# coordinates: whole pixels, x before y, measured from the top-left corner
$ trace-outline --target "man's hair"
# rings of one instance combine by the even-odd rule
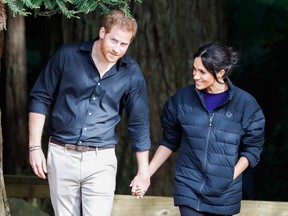
[[[130,32],[132,32],[132,36],[131,41],[135,38],[138,28],[136,20],[131,16],[129,16],[122,10],[112,10],[112,11],[104,15],[102,21],[101,26],[105,28],[107,32],[110,32],[112,28],[112,27],[117,26],[121,27],[124,30]]]

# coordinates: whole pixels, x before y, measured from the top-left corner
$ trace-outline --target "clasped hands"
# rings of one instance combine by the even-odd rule
[[[150,177],[147,175],[140,175],[138,174],[131,182],[130,184],[131,190],[132,195],[137,197],[137,199],[142,198],[144,196],[148,189],[150,185]]]

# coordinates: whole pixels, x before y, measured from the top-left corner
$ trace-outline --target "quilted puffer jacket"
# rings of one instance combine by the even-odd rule
[[[242,194],[242,174],[233,180],[234,167],[240,157],[244,156],[248,159],[251,168],[256,166],[259,162],[264,143],[264,136],[265,118],[261,109],[254,97],[245,91],[231,84],[229,85],[229,97],[225,103],[218,107],[213,112],[209,112],[205,107],[203,92],[197,90],[193,84],[178,91],[169,98],[165,104],[162,116],[163,137],[159,143],[178,153],[175,167],[174,190],[174,202],[175,206],[184,205],[189,206],[199,211],[208,212],[216,214],[229,215],[240,213]]]

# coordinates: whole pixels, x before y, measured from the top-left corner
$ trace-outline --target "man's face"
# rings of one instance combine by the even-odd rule
[[[101,45],[100,46],[101,52],[104,57],[108,62],[113,63],[114,63],[119,59],[124,56],[131,42],[132,36],[132,32],[129,32],[125,31],[119,27],[118,26],[114,26],[111,30],[110,32],[107,32],[105,28],[103,26],[100,30],[99,36],[102,41]]]

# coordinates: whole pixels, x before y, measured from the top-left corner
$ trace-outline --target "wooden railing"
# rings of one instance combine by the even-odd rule
[[[137,199],[133,196],[129,195],[115,195],[113,210],[113,216],[126,216],[130,215],[137,216],[180,216],[178,208],[173,205],[173,197],[145,196],[141,199]],[[33,176],[10,176],[6,175],[4,178],[6,191],[8,197],[29,198],[50,198],[49,189],[47,180],[43,180]],[[242,212],[234,216],[288,216],[288,202],[260,201],[253,201],[243,200],[241,204],[242,206],[241,211]]]

